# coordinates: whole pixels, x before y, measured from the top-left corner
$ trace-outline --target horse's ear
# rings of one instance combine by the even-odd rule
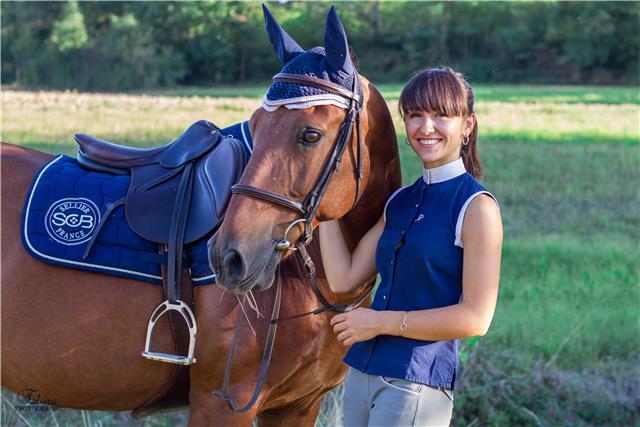
[[[268,35],[270,41],[280,61],[283,65],[296,56],[304,51],[285,31],[276,20],[264,4],[262,4],[266,28]]]
[[[350,57],[348,43],[346,33],[342,24],[333,6],[332,5],[327,16],[327,23],[325,33],[324,44],[327,64],[329,69],[335,72],[341,72],[349,75],[353,74],[355,70]]]

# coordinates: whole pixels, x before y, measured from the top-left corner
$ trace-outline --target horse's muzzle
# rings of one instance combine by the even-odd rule
[[[216,277],[216,285],[235,294],[244,294],[250,291],[261,291],[269,289],[273,285],[275,268],[282,254],[275,250],[272,243],[262,250],[257,251],[253,254],[247,254],[238,247],[220,242],[214,237],[208,242],[209,260],[210,266]]]

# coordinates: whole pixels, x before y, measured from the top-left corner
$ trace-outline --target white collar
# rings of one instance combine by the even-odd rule
[[[458,158],[457,160],[431,169],[423,168],[423,179],[426,184],[432,184],[446,181],[464,174],[466,171],[462,158]]]

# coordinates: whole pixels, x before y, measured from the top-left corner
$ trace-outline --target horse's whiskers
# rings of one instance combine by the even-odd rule
[[[257,302],[254,295],[252,291],[251,290],[247,292],[247,301],[250,307],[256,312],[257,318],[258,319],[261,317],[265,317],[260,313],[259,308]]]
[[[236,297],[240,306],[244,316],[254,336],[258,336],[257,335],[255,331],[250,322],[249,318],[247,314],[240,298],[237,294]]]

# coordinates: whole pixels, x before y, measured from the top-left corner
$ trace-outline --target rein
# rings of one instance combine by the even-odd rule
[[[305,75],[279,73],[274,76],[273,81],[294,83],[317,87],[345,98],[349,100],[349,108],[330,157],[318,180],[302,203],[278,194],[252,186],[241,184],[232,185],[232,193],[245,195],[267,201],[295,211],[302,217],[294,220],[287,228],[282,239],[277,244],[276,249],[282,251],[292,250],[298,252],[302,258],[306,274],[305,277],[310,287],[322,305],[314,310],[285,317],[278,317],[281,305],[282,283],[280,267],[276,283],[276,293],[265,346],[255,389],[250,399],[244,406],[240,407],[229,393],[229,386],[233,361],[242,318],[240,312],[226,363],[222,391],[214,391],[213,395],[224,399],[234,412],[245,412],[255,404],[265,382],[272,354],[278,322],[296,319],[310,315],[315,315],[330,311],[341,313],[359,307],[373,290],[373,283],[369,284],[353,304],[331,304],[325,296],[317,283],[316,266],[306,250],[312,239],[312,220],[326,191],[333,173],[339,171],[343,154],[351,138],[353,126],[355,127],[357,144],[355,176],[356,182],[356,192],[353,207],[358,202],[360,194],[360,182],[362,178],[360,114],[363,102],[358,74],[354,75],[353,91],[351,91],[331,82]],[[289,231],[300,222],[304,223],[304,235],[294,245],[287,239]]]

